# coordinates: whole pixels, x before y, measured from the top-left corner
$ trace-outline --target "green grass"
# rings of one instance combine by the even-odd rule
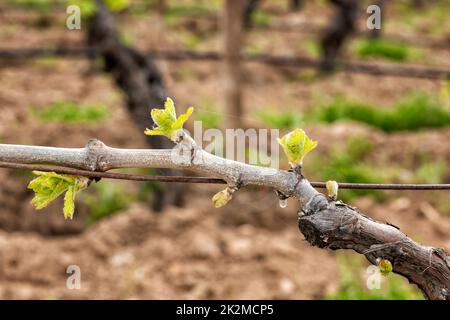
[[[125,31],[120,33],[120,40],[124,45],[129,46],[134,46],[136,42],[136,39],[133,33]]]
[[[371,141],[364,137],[351,137],[344,146],[337,147],[325,156],[311,155],[311,159],[307,159],[305,170],[310,170],[314,174],[314,178],[326,181],[329,180],[334,180],[339,182],[382,183],[386,181],[388,172],[365,163],[365,159],[372,153],[374,147]],[[356,190],[339,190],[338,199],[346,202],[350,202],[356,198],[362,196],[372,196],[379,200],[383,200],[383,193],[377,190],[354,189]]]
[[[358,43],[356,47],[356,51],[357,55],[361,58],[376,57],[397,61],[402,61],[412,57],[412,50],[407,44],[397,43],[385,40],[363,40]]]
[[[198,35],[191,33],[184,35],[182,42],[183,40],[183,44],[188,48],[193,50],[198,48],[201,43],[202,43],[204,39]]]
[[[55,68],[55,67],[60,60],[57,56],[53,55],[49,55],[47,56],[35,59],[32,63],[33,67],[48,70]]]
[[[414,164],[413,168],[407,169],[406,165],[402,166],[399,164],[385,163],[370,164],[368,161],[377,150],[371,140],[363,136],[353,136],[343,145],[338,145],[327,154],[316,155],[312,154],[306,161],[305,171],[307,175],[315,179],[324,181],[333,180],[340,182],[383,183],[393,182],[400,183],[444,183],[448,167],[447,163],[442,159],[433,159],[423,158],[418,165]],[[385,201],[390,195],[379,190],[354,189],[356,190],[339,190],[338,199],[350,203],[355,199],[361,196],[369,196],[373,197],[379,201]]]
[[[381,289],[368,289],[366,285],[366,269],[369,264],[363,258],[359,256],[341,253],[337,255],[337,259],[340,273],[340,284],[337,292],[325,295],[324,299],[331,300],[424,300],[423,296],[417,288],[413,285],[408,284],[406,279],[398,275],[392,273],[386,277],[382,278]]]
[[[89,212],[88,223],[92,224],[106,217],[110,216],[126,209],[130,203],[134,201],[136,197],[127,191],[127,189],[121,184],[109,181],[102,181],[99,183],[94,183],[91,185],[90,192],[84,194],[81,200],[88,208]]]
[[[209,97],[205,97],[201,99],[199,105],[200,107],[196,109],[196,121],[201,121],[203,129],[215,128],[219,128],[221,123],[223,119],[218,107],[213,99]]]
[[[429,184],[438,183],[443,183],[445,175],[447,171],[447,165],[446,161],[442,160],[430,162],[425,162],[419,166],[419,168],[415,171],[414,176],[411,182],[414,183],[431,183]]]
[[[418,10],[406,2],[399,1],[394,5],[397,7],[398,15],[402,17],[399,21],[389,21],[388,23],[390,28],[394,29],[400,25],[404,28],[407,27],[409,33],[416,33],[434,36],[445,36],[449,26],[448,13],[449,9],[449,5],[448,1],[438,1],[432,4],[426,4],[422,9]]]
[[[54,0],[7,0],[7,3],[11,5],[15,5],[33,9],[35,10],[48,11],[54,3]]]
[[[270,107],[258,113],[257,114],[258,119],[264,124],[269,127],[273,128],[282,129],[293,129],[299,127],[302,123],[303,119],[301,113],[288,111],[282,112],[275,111],[275,108]]]
[[[257,10],[253,13],[253,14],[251,18],[253,23],[256,25],[261,26],[267,26],[271,24],[272,20],[272,16],[268,13],[263,11]]]
[[[320,45],[317,41],[312,39],[308,39],[302,44],[303,48],[309,56],[316,58],[320,57],[321,53],[321,50]]]
[[[195,73],[194,73],[192,68],[187,66],[180,66],[173,71],[173,76],[175,80],[181,82],[190,80],[195,78]]]
[[[109,114],[107,106],[101,105],[83,105],[72,102],[56,102],[44,108],[33,108],[33,114],[35,115],[41,120],[45,122],[53,122],[76,123],[82,123],[97,122],[106,119]]]
[[[440,103],[439,99],[429,94],[418,92],[409,96],[405,99],[396,103],[389,108],[381,109],[373,105],[362,102],[351,101],[341,96],[337,96],[330,102],[324,105],[317,110],[311,112],[305,117],[309,121],[320,121],[330,123],[340,120],[351,120],[361,122],[378,128],[386,132],[405,131],[414,131],[426,128],[435,128],[444,127],[450,125],[450,110]]]
[[[245,54],[252,56],[256,56],[264,53],[264,48],[259,44],[253,43],[248,45],[243,49],[245,50]]]

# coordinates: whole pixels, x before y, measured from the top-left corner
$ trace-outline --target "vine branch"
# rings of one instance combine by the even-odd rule
[[[393,272],[400,274],[419,287],[426,297],[430,299],[450,300],[450,258],[444,249],[428,247],[416,243],[394,226],[378,222],[358,212],[358,210],[343,203],[329,198],[315,190],[309,181],[303,177],[300,181],[297,174],[289,171],[255,166],[215,156],[197,147],[191,137],[182,131],[177,138],[179,144],[173,149],[124,149],[108,147],[99,140],[90,140],[84,148],[63,148],[17,145],[0,144],[0,161],[30,164],[49,164],[94,171],[106,171],[118,168],[175,168],[207,173],[224,180],[231,186],[239,184],[239,186],[256,185],[270,187],[288,196],[297,198],[299,205],[299,228],[311,245],[332,250],[343,249],[351,249],[363,255],[371,262],[375,264],[379,258],[387,259],[393,264]]]

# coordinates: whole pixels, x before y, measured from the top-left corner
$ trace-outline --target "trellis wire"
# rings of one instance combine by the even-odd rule
[[[112,172],[98,172],[72,168],[52,166],[26,164],[5,162],[0,162],[0,167],[12,169],[36,171],[53,172],[63,174],[67,174],[83,176],[96,179],[100,178],[149,182],[149,181],[158,182],[187,183],[220,184],[226,184],[225,180],[219,178],[207,177],[181,176],[142,175],[127,174]],[[450,190],[450,184],[393,184],[371,183],[338,183],[340,189],[361,189],[384,190]],[[325,182],[310,182],[313,187],[320,188],[326,188]]]
[[[450,79],[450,69],[431,67],[416,67],[394,64],[379,65],[375,64],[346,61],[337,62],[337,71],[346,71],[354,73],[363,73],[378,76],[384,75],[393,76],[432,79]],[[0,48],[0,59],[26,59],[43,57],[48,56],[57,56],[65,58],[75,58],[86,57],[97,52],[92,48],[86,47],[68,48],[24,48],[12,49]],[[321,64],[320,60],[299,56],[258,54],[242,55],[242,60],[246,62],[254,62],[283,67],[306,67],[320,69]],[[154,59],[173,60],[186,60],[199,61],[204,60],[219,61],[223,59],[223,55],[220,52],[210,51],[201,52],[188,50],[159,50],[157,51],[147,51],[148,56]]]

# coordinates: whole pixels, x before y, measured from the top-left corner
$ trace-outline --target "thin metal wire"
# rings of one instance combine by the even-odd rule
[[[83,176],[91,178],[100,178],[126,180],[139,181],[171,182],[176,183],[197,183],[220,184],[226,184],[225,180],[219,178],[207,177],[179,176],[144,175],[138,175],[118,173],[108,172],[96,172],[79,169],[52,166],[24,164],[5,162],[0,162],[0,167],[4,168],[50,172]],[[386,190],[450,190],[450,184],[388,184],[366,183],[338,183],[340,189],[363,189]],[[326,182],[311,182],[311,186],[318,188],[326,188]]]
[[[450,79],[450,69],[446,68],[430,67],[424,66],[420,67],[396,64],[390,65],[381,65],[362,62],[340,61],[336,65],[336,71],[347,71],[353,73],[360,73],[378,76],[391,76],[417,78],[432,79]],[[12,49],[0,48],[0,59],[20,58],[25,59],[54,55],[67,58],[74,58],[87,57],[89,53],[95,53],[95,49],[87,47],[69,48],[32,48]],[[317,59],[299,56],[260,54],[255,55],[243,55],[242,60],[248,62],[256,62],[276,66],[320,68],[321,62]],[[177,61],[189,60],[196,61],[202,61],[206,60],[219,61],[223,59],[223,55],[219,52],[213,51],[200,52],[188,50],[179,50],[175,51],[167,50],[147,51],[148,56],[154,59],[161,59]]]

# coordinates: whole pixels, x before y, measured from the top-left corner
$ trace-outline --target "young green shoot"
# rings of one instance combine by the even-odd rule
[[[31,202],[38,210],[43,208],[58,197],[65,192],[63,213],[65,219],[72,219],[75,208],[75,197],[76,193],[86,188],[89,184],[89,179],[85,177],[63,174],[58,174],[54,172],[48,172],[32,171],[37,177],[29,183],[28,188],[34,191],[35,195]]]
[[[179,131],[183,129],[183,125],[188,119],[194,110],[194,107],[189,107],[186,113],[180,115],[177,119],[174,102],[171,98],[167,98],[164,104],[164,109],[155,108],[151,110],[151,118],[155,124],[152,129],[147,129],[143,132],[147,135],[153,136],[156,135],[162,135],[167,137],[173,141],[178,143],[178,139],[177,141]]]
[[[305,156],[314,149],[317,147],[318,142],[310,139],[302,129],[297,128],[283,136],[281,139],[278,139],[279,144],[281,145],[288,159],[290,167],[296,172],[301,175],[301,169],[303,162]]]

